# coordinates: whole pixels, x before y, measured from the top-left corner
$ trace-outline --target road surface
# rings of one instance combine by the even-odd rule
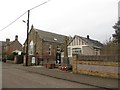
[[[30,72],[18,69],[16,69],[11,66],[12,64],[10,65],[4,64],[2,68],[3,72],[2,70],[2,88],[97,88],[92,86],[91,86],[78,83],[74,82],[72,82],[64,80],[54,78],[42,75],[35,73]]]

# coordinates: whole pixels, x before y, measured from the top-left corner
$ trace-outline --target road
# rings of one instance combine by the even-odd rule
[[[2,88],[96,88],[96,87],[91,86],[78,83],[74,82],[72,82],[64,80],[54,78],[42,75],[35,73],[30,72],[18,69],[13,68],[11,65],[9,65],[5,64],[4,66],[3,64],[2,71],[3,69],[2,74]]]

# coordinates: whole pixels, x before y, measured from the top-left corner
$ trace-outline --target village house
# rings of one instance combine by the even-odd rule
[[[13,53],[14,52],[18,53],[21,52],[22,52],[22,45],[18,40],[18,36],[16,34],[15,39],[14,41],[10,41],[10,39],[6,39],[6,47],[5,45],[6,49],[6,54],[9,55]]]
[[[35,29],[32,24],[31,29],[32,30],[30,30],[28,38],[29,38],[28,41],[28,46],[29,44],[28,48],[29,62],[28,60],[29,64],[28,62],[29,66],[32,58],[33,57],[35,57],[36,60],[40,60],[40,64],[42,60],[42,63],[51,63],[55,64],[56,62],[55,63],[56,59],[56,55],[57,51],[58,50],[62,51],[64,48],[64,40],[65,36],[63,35],[53,33],[41,30]],[[24,47],[24,53],[26,53],[26,48],[27,44],[25,40]],[[24,60],[25,62],[25,57]]]
[[[87,35],[87,38],[76,35],[75,35],[71,41],[69,42],[68,47],[68,56],[71,57],[72,57],[72,54],[76,53],[74,54],[87,55],[100,55],[101,48],[104,46],[98,41],[90,39],[89,35]]]
[[[2,43],[2,58],[5,59],[7,55],[8,56],[11,55],[15,52],[16,53],[21,53],[22,51],[22,45],[18,40],[18,36],[16,34],[15,39],[14,41],[10,41],[10,39],[6,39],[6,41],[1,41]]]

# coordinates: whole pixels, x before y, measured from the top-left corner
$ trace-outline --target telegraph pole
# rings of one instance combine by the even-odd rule
[[[27,38],[26,42],[27,40],[26,52],[26,66],[28,66],[28,48],[29,44],[28,46],[29,39],[29,35],[28,37],[29,31],[29,22],[30,10],[28,10],[28,14],[27,27]]]
[[[42,5],[43,5],[49,1],[51,1],[49,0],[45,2],[43,2],[43,3],[36,6],[28,10],[28,14],[27,27],[27,37],[26,44],[27,42],[26,51],[26,66],[28,66],[28,52],[29,40],[29,20],[30,14],[30,10],[32,10]]]

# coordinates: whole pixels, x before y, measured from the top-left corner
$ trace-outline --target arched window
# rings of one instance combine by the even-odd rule
[[[33,55],[34,53],[34,45],[33,41],[31,41],[29,47],[29,55]]]

